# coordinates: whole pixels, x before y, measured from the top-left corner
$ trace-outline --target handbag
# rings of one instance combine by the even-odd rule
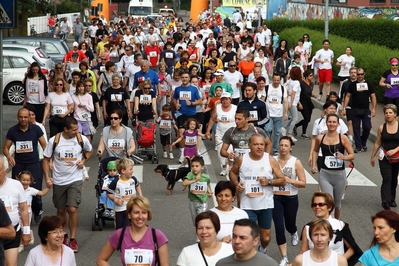
[[[391,163],[398,163],[399,161],[399,152],[397,152],[394,154],[390,156],[387,156],[386,153],[388,151],[384,150],[384,153],[386,157],[390,164]]]
[[[353,114],[353,115],[358,116],[363,116],[367,115],[369,110],[367,109],[352,108]]]

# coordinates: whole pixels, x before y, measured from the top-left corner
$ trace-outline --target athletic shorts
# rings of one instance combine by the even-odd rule
[[[271,224],[272,218],[273,209],[250,210],[248,210],[244,209],[244,210],[248,215],[250,220],[251,220],[258,223],[258,226],[262,229],[269,229],[271,228]]]
[[[348,121],[352,121],[353,119],[353,114],[352,109],[345,109],[346,113],[347,122]]]
[[[22,233],[22,225],[21,223],[21,228],[17,231],[16,232],[16,237],[12,239],[7,239],[3,240],[4,248],[4,250],[12,249],[14,248],[18,248],[21,243]],[[14,229],[18,228],[18,225],[14,227]]]
[[[53,185],[53,203],[56,209],[58,210],[62,210],[67,208],[67,206],[72,206],[78,208],[81,201],[82,181],[75,181],[75,182],[65,185]]]
[[[185,123],[188,119],[192,118],[196,119],[196,115],[180,115],[177,119],[177,126],[180,130],[180,128],[184,128]]]
[[[322,83],[327,82],[331,82],[332,80],[332,69],[319,69],[319,82]]]
[[[350,78],[351,77],[347,76],[343,77],[339,76],[339,80],[342,81],[343,81]]]
[[[168,145],[172,143],[172,134],[167,134],[169,135],[160,135],[160,141],[162,146],[164,146]]]

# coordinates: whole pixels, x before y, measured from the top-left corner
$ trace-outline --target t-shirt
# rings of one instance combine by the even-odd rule
[[[241,155],[245,153],[247,151],[249,151],[248,146],[248,142],[250,137],[254,134],[259,134],[265,137],[266,138],[267,136],[264,130],[258,127],[254,128],[253,126],[249,126],[247,130],[244,131],[236,128],[237,127],[233,127],[227,130],[224,135],[222,139],[223,143],[225,143],[229,145],[232,145],[237,155]]]
[[[242,60],[238,65],[238,67],[240,70],[243,76],[247,76],[251,74],[253,70],[255,65],[254,61],[250,61]]]
[[[269,116],[272,117],[283,117],[284,107],[281,100],[281,99],[287,97],[287,92],[284,88],[284,95],[282,95],[282,91],[281,86],[283,85],[277,85],[279,86],[275,89],[271,83],[268,88],[266,98],[265,100]]]
[[[243,77],[242,75],[239,71],[235,71],[232,73],[229,71],[225,71],[224,74],[224,79],[231,87],[233,91],[232,96],[233,99],[240,98],[241,94],[241,90],[236,84],[243,81]]]
[[[7,177],[5,182],[0,188],[0,198],[3,202],[5,207],[12,222],[13,226],[16,226],[20,221],[19,208],[19,204],[27,201],[25,193],[22,184],[18,181]]]
[[[133,136],[133,131],[129,128],[123,125],[123,129],[120,133],[115,135],[112,131],[110,126],[105,127],[101,133],[108,157],[117,157],[121,158],[126,156],[125,151],[129,149]]]
[[[138,87],[138,79],[139,77],[143,77],[145,79],[150,79],[152,86],[152,90],[157,93],[157,85],[159,84],[159,80],[158,76],[156,72],[150,69],[145,73],[144,73],[141,71],[137,72],[134,77],[134,87]]]
[[[207,189],[210,184],[210,178],[208,174],[202,173],[200,179],[196,182],[190,185],[188,191],[188,197],[190,201],[199,201],[203,203],[207,202],[208,200],[208,194]],[[191,172],[190,171],[184,179],[190,180],[194,180],[196,177],[194,173]]]
[[[84,158],[82,152],[88,152],[92,150],[92,146],[90,142],[87,137],[82,135],[83,147],[83,151],[81,146],[78,142],[77,137],[66,139],[64,138],[63,133],[61,133],[58,145],[57,145],[53,155],[53,147],[55,136],[50,139],[43,153],[45,157],[53,159],[53,169],[52,176],[54,185],[67,185],[77,181],[82,181],[83,169],[79,169],[76,163]]]
[[[128,228],[125,231],[122,239],[120,256],[122,265],[126,265],[134,261],[127,261],[125,260],[131,256],[125,256],[130,254],[135,255],[130,252],[139,250],[144,251],[153,251],[145,254],[148,256],[142,258],[144,263],[144,259],[153,266],[155,266],[156,261],[156,257],[151,227],[147,226],[147,230],[142,238],[138,241],[133,240],[131,236],[130,231]],[[118,246],[120,236],[122,232],[122,228],[115,231],[108,239],[112,247],[116,250]],[[160,230],[156,229],[155,232],[158,248],[169,242],[164,234]],[[134,263],[130,264],[134,266]]]
[[[179,110],[180,114],[191,116],[196,114],[196,107],[192,105],[188,106],[185,101],[188,100],[192,102],[196,101],[201,98],[199,94],[198,89],[194,86],[190,85],[186,87],[183,86],[183,85],[176,88],[173,95],[173,98],[178,100],[181,106]]]
[[[172,129],[175,124],[175,121],[172,116],[169,116],[169,118],[166,118],[166,117],[162,115],[160,118],[159,123],[160,135],[165,136],[172,134]]]
[[[30,250],[27,259],[25,263],[25,266],[44,266],[42,265],[51,266],[65,265],[72,266],[76,266],[76,263],[75,256],[74,252],[70,247],[63,245],[63,250],[62,257],[60,256],[56,262],[57,263],[53,263],[48,259],[47,255],[44,254],[43,249],[41,244],[37,245],[37,246]]]
[[[278,266],[277,262],[267,255],[256,251],[255,256],[247,260],[243,261],[237,260],[234,258],[234,254],[227,257],[218,261],[215,266],[225,266],[223,265],[230,266],[234,265],[241,266]]]
[[[5,227],[10,225],[11,223],[11,221],[9,215],[8,215],[3,202],[4,201],[0,200],[0,227]],[[0,266],[4,266],[4,252],[3,239],[0,238]]]
[[[375,91],[374,86],[370,83],[366,81],[361,83],[357,81],[350,84],[348,89],[348,93],[350,93],[353,100],[351,105],[352,109],[356,108],[361,109],[369,109],[369,99],[370,95],[375,93]]]
[[[148,45],[145,48],[145,52],[150,62],[152,67],[156,67],[158,63],[158,55],[160,54],[160,50],[159,50],[158,46],[154,46]]]
[[[120,109],[125,107],[125,100],[129,100],[129,96],[124,88],[120,87],[116,89],[109,87],[105,92],[102,99],[107,101],[106,108],[107,113],[110,114],[113,110]]]
[[[231,84],[225,81],[223,81],[220,83],[216,82],[212,84],[209,90],[209,96],[211,97],[215,97],[215,91],[217,87],[221,87],[223,91],[221,92],[229,92],[232,96],[234,92],[233,91]]]
[[[160,59],[164,59],[165,64],[169,67],[173,67],[175,65],[176,55],[175,51],[171,50],[163,50],[160,56]]]
[[[385,89],[384,97],[391,98],[398,98],[399,96],[399,73],[396,75],[393,74],[391,70],[388,70],[384,72],[382,76],[385,80],[386,84],[389,84],[393,87],[390,89]]]
[[[73,104],[73,100],[68,92],[65,92],[60,95],[55,92],[50,92],[45,101],[47,104],[51,104],[51,115],[65,114],[67,112],[67,108],[68,104]]]
[[[32,201],[32,197],[37,195],[39,191],[38,189],[32,187],[28,187],[25,191],[25,193],[27,200],[28,213],[32,213],[32,209],[31,207]]]
[[[157,99],[154,91],[150,91],[148,94],[144,94],[143,90],[137,90],[135,94],[135,98],[137,98],[139,103],[138,108],[139,112],[137,116],[139,121],[146,121],[152,119],[153,119],[154,115],[153,112],[152,103],[153,99]]]
[[[215,207],[209,210],[214,212],[218,215],[220,222],[220,230],[217,235],[217,240],[220,241],[225,237],[229,235],[230,235],[232,240],[232,233],[234,225],[234,223],[236,220],[248,218],[248,213],[243,210],[236,207],[235,207],[230,211],[221,211]]]
[[[115,204],[115,212],[121,212],[126,211],[126,206],[129,199],[137,194],[136,188],[139,186],[139,182],[135,176],[132,176],[130,179],[126,180],[122,180],[119,175],[119,177],[115,178],[109,185],[108,187],[107,194],[114,194],[115,198],[122,199],[123,199],[123,203],[124,204],[120,205]]]
[[[322,61],[324,63],[319,63],[319,69],[331,69],[332,67],[332,60],[334,57],[334,53],[332,50],[328,49],[328,50],[321,49],[317,51],[315,57],[316,58]]]
[[[224,258],[234,253],[231,245],[226,243],[222,242],[221,247],[217,253],[211,256],[204,255],[207,263],[207,265],[202,257],[201,252],[199,248],[198,243],[185,247],[184,247],[179,256],[177,261],[177,265],[203,266],[210,265],[215,265],[219,260]]]
[[[345,65],[341,65],[340,67],[340,71],[338,74],[338,76],[343,77],[349,77],[350,75],[349,71],[353,64],[354,66],[355,62],[355,58],[352,56],[347,56],[345,53],[337,58],[337,61]]]
[[[380,255],[379,250],[379,244],[376,244],[376,245],[365,251],[361,257],[360,256],[359,261],[365,266],[373,266],[377,265],[382,266],[388,266],[399,265],[399,257],[397,258],[392,262],[390,262],[386,260]]]

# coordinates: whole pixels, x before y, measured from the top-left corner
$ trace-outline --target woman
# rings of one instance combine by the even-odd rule
[[[285,128],[287,132],[287,136],[289,136],[295,143],[297,140],[292,134],[297,121],[298,121],[298,106],[297,108],[300,98],[300,94],[301,90],[300,81],[302,78],[302,73],[300,68],[296,67],[295,67],[290,70],[290,78],[287,83],[288,83],[288,88],[287,92],[288,96],[288,101],[289,115],[290,119],[285,123],[284,128]]]
[[[83,61],[79,63],[79,71],[81,75],[81,78],[79,78],[83,81],[89,78],[93,80],[93,85],[96,85],[96,76],[94,72],[90,69],[88,63],[85,61]],[[97,86],[93,86],[92,88],[93,92],[96,92],[97,90]]]
[[[237,60],[237,53],[232,50],[232,45],[230,42],[226,44],[226,51],[223,52],[221,56],[222,64],[223,62],[224,70],[227,71],[228,69],[228,65],[230,61],[232,61],[236,62]]]
[[[217,203],[217,207],[212,208],[210,210],[218,215],[220,222],[220,230],[217,235],[217,240],[227,243],[231,243],[232,237],[232,233],[235,220],[243,219],[248,218],[248,214],[244,211],[232,205],[236,198],[236,188],[231,181],[226,180],[224,181],[220,181],[216,184],[215,189],[215,194]]]
[[[338,57],[336,65],[339,66],[340,66],[340,72],[339,70],[338,76],[340,80],[340,86],[341,86],[343,81],[350,78],[350,76],[349,72],[350,68],[355,66],[355,58],[351,55],[352,49],[350,46],[347,46],[344,54]]]
[[[128,108],[130,108],[129,97],[125,89],[121,87],[121,78],[119,74],[116,73],[112,75],[112,86],[108,88],[105,92],[103,96],[102,104],[103,110],[103,115],[106,125],[110,124],[109,116],[111,112],[118,109],[122,111],[123,116],[122,117],[122,121],[124,125],[128,125],[128,117],[132,118],[132,110]]]
[[[30,67],[24,81],[23,82],[25,91],[24,96],[24,106],[30,105],[34,106],[37,115],[36,116],[39,121],[43,120],[44,111],[45,107],[45,98],[48,94],[48,89],[46,76],[42,73],[40,65],[36,62],[33,62]]]
[[[304,168],[300,160],[290,154],[295,144],[289,136],[284,136],[280,138],[279,145],[279,155],[274,157],[277,161],[281,170],[284,174],[286,181],[286,185],[283,187],[273,187],[274,193],[274,204],[273,215],[272,215],[275,227],[277,242],[280,253],[282,257],[279,266],[286,266],[288,263],[287,250],[287,246],[285,234],[285,227],[291,235],[291,244],[295,247],[298,243],[298,236],[296,223],[297,213],[299,205],[298,196],[298,188],[306,188],[306,177]]]
[[[169,83],[171,79],[171,74],[170,76],[167,72],[167,66],[164,62],[160,62],[158,65],[159,72],[158,73],[159,81],[161,88],[161,103],[160,101],[161,106],[162,106],[169,102]]]
[[[197,76],[199,75],[198,70],[198,66],[196,64],[192,64],[189,68],[189,71],[190,77]]]
[[[124,157],[129,156],[134,153],[135,149],[135,142],[133,138],[133,131],[121,123],[122,115],[121,110],[117,109],[110,113],[109,117],[111,125],[103,128],[102,134],[98,145],[97,152],[97,156],[101,157],[106,150],[106,157],[117,157],[121,158]]]
[[[285,39],[281,39],[279,43],[279,47],[277,48],[276,49],[274,56],[274,60],[272,61],[276,62],[278,58],[281,58],[284,51],[286,51],[288,52],[288,50],[287,40]],[[288,58],[290,58],[289,53],[288,53],[287,54]]]
[[[112,77],[114,73],[115,75],[115,63],[111,62],[112,61],[107,61],[105,64],[105,71],[100,74],[97,87],[98,89],[98,94],[101,96],[106,90],[108,88],[111,86],[112,86]]]
[[[210,57],[205,61],[204,66],[207,67],[209,66],[209,62],[212,58],[216,60],[217,60],[216,69],[223,69],[223,63],[220,57],[219,51],[215,48],[210,51]]]
[[[218,39],[218,43],[219,49],[218,47],[219,54],[223,55],[224,52],[227,51],[227,40],[225,39],[221,36],[219,36]]]
[[[187,68],[191,66],[193,62],[189,61],[189,56],[190,56],[188,52],[189,51],[183,51],[180,56],[180,60],[176,63],[175,68],[176,69],[182,68],[181,67],[181,59],[185,58],[186,60],[187,58],[187,64],[186,66]],[[184,62],[186,62],[185,59]]]
[[[121,58],[124,54],[125,56],[125,51],[126,45],[127,47],[126,41],[123,40],[121,41],[120,42],[119,57]]]
[[[322,135],[317,136],[313,152],[313,158],[312,173],[314,174],[318,172],[317,163],[317,158],[319,155],[319,150],[321,150],[322,158],[322,162],[320,166],[319,181],[321,191],[326,192],[333,196],[335,204],[335,218],[339,219],[341,210],[341,202],[346,184],[346,177],[344,161],[352,161],[354,158],[354,153],[351,142],[347,136],[336,132],[339,125],[339,117],[335,114],[328,114],[326,118],[327,128],[327,132]]]
[[[283,50],[282,53],[281,57],[277,59],[274,63],[274,72],[278,73],[280,75],[281,79],[281,80],[280,84],[283,85],[287,80],[288,71],[289,67],[291,64],[291,59],[289,58],[289,54],[288,50]]]
[[[395,104],[398,108],[399,104],[399,82],[397,82],[399,79],[399,73],[398,69],[399,59],[395,57],[394,57],[390,59],[390,63],[391,67],[390,70],[385,71],[382,76],[379,82],[380,87],[385,87],[385,91],[384,96],[385,104],[389,104],[390,103]]]
[[[253,70],[255,65],[254,60],[254,55],[251,53],[249,53],[245,58],[244,60],[241,60],[237,67],[239,67],[238,68],[243,76],[244,80],[244,85],[247,81],[249,76]],[[243,93],[242,95],[244,95]],[[242,89],[243,91],[243,88]]]
[[[310,39],[310,36],[308,34],[304,34],[302,38],[304,41],[303,45],[306,49],[306,54],[308,62],[310,57],[311,59],[312,49],[312,43]]]
[[[306,70],[307,64],[306,49],[303,44],[303,39],[298,39],[297,44],[299,44],[295,47],[294,52],[300,54],[300,56],[303,68]]]
[[[89,64],[92,64],[93,60],[94,60],[94,56],[92,51],[89,47],[88,43],[87,42],[83,40],[79,45],[78,48],[80,50],[85,54],[88,59]]]
[[[86,93],[85,88],[85,84],[83,81],[79,80],[76,85],[76,91],[72,98],[74,105],[74,117],[78,122],[78,129],[80,133],[84,135],[90,140],[92,134],[90,129],[91,117],[91,112],[94,112],[94,108],[93,101],[92,97],[90,93]]]
[[[146,79],[142,84],[142,89],[137,90],[135,94],[134,101],[134,109],[135,108],[134,112],[137,117],[138,121],[145,122],[154,122],[155,115],[157,114],[156,103],[156,96],[155,92],[151,90],[152,87],[150,79]],[[133,108],[133,104],[132,106],[129,108]]]
[[[356,264],[358,259],[363,254],[353,237],[348,224],[332,217],[331,214],[335,206],[334,201],[330,194],[322,192],[316,192],[313,194],[311,207],[317,219],[327,220],[330,224],[335,233],[331,237],[331,241],[327,243],[327,247],[338,254],[344,256],[348,261],[348,265],[352,266]],[[306,251],[315,247],[314,241],[310,236],[309,232],[311,232],[309,223],[303,228],[302,235],[302,243],[300,251],[300,255]]]
[[[259,100],[265,101],[266,97],[266,92],[265,88],[266,84],[266,80],[264,76],[259,76],[261,77],[256,78],[256,83],[258,87],[257,88],[257,96]]]
[[[62,78],[57,78],[54,83],[54,91],[49,93],[45,100],[46,104],[42,122],[44,127],[47,116],[51,114],[49,121],[50,133],[50,138],[60,132],[64,131],[64,125],[63,118],[69,115],[73,112],[74,106],[71,96],[68,91],[68,85]]]
[[[201,265],[208,266],[212,266],[216,265],[217,261],[234,253],[231,245],[217,240],[217,235],[220,230],[220,221],[218,215],[211,211],[206,211],[198,215],[195,220],[196,233],[199,241],[198,243],[185,247],[180,254],[177,261],[177,266]]]
[[[97,266],[109,265],[108,261],[114,252],[116,250],[120,251],[120,256],[122,265],[132,265],[136,264],[135,259],[138,253],[144,254],[140,263],[142,265],[149,265],[154,266],[156,265],[169,266],[168,246],[168,240],[162,232],[147,225],[147,221],[152,220],[152,214],[149,202],[147,198],[140,196],[134,196],[127,203],[126,212],[131,223],[129,226],[119,229],[112,234],[102,249],[97,259]]]
[[[378,128],[377,136],[371,156],[370,164],[374,167],[375,165],[374,157],[378,152],[378,159],[380,171],[382,178],[381,193],[382,207],[388,210],[392,207],[397,207],[396,198],[396,190],[398,182],[399,160],[399,124],[397,120],[397,107],[393,104],[386,104],[383,109],[385,118],[385,123]]]
[[[369,250],[365,251],[359,260],[362,266],[387,265],[399,265],[399,214],[393,211],[387,210],[383,210],[374,215],[372,219],[374,230],[374,236]]]
[[[59,217],[55,216],[45,216],[41,221],[38,228],[38,233],[41,243],[41,244],[36,246],[35,248],[31,249],[25,262],[25,266],[32,266],[55,265],[62,265],[75,266],[76,264],[74,251],[69,247],[63,244],[64,237],[63,222]]]
[[[314,84],[312,83],[313,78],[313,74],[311,70],[306,70],[303,74],[303,80],[300,81],[300,98],[298,104],[298,110],[302,113],[303,119],[296,124],[293,132],[296,137],[296,132],[298,127],[302,126],[302,130],[301,139],[310,139],[306,133],[308,125],[310,121],[314,107],[311,97],[316,98],[316,96],[312,93]]]
[[[199,87],[204,89],[205,93],[205,95],[208,99],[209,95],[209,90],[212,84],[216,82],[215,76],[214,78],[212,75],[212,70],[206,67],[205,68],[199,81]]]
[[[333,238],[333,231],[332,227],[329,222],[323,219],[317,219],[310,223],[309,232],[307,235],[311,240],[318,244],[311,249],[306,251],[302,254],[298,255],[294,260],[292,266],[314,266],[318,265],[339,266],[347,266],[348,264],[346,259],[333,250],[329,249],[329,243],[331,243]]]
[[[271,74],[271,66],[268,58],[266,57],[265,56],[265,52],[261,47],[258,52],[258,56],[254,58],[254,62],[256,63],[259,62],[262,64],[263,70],[262,68],[262,73],[265,72]],[[267,69],[268,65],[270,69]]]
[[[63,79],[66,83],[68,79],[66,73],[64,70],[63,64],[60,62],[55,64],[55,73],[54,75],[50,77],[49,83],[50,91],[51,91],[55,90],[55,86],[54,88],[53,85],[56,79],[59,78]]]

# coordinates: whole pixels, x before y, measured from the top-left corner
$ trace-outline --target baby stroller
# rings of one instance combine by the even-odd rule
[[[104,214],[105,210],[103,206],[104,205],[100,203],[100,198],[101,194],[103,191],[104,177],[108,174],[107,168],[108,162],[117,160],[120,158],[116,157],[110,157],[103,159],[99,159],[99,166],[98,171],[97,182],[95,186],[97,201],[97,207],[96,207],[94,216],[92,220],[92,231],[96,231],[97,226],[101,232],[102,231],[106,221],[114,221],[114,217],[105,217]]]
[[[155,123],[151,122],[147,122],[137,121],[136,128],[136,155],[142,158],[146,157],[154,163],[158,163],[158,157],[156,153],[156,127]]]

